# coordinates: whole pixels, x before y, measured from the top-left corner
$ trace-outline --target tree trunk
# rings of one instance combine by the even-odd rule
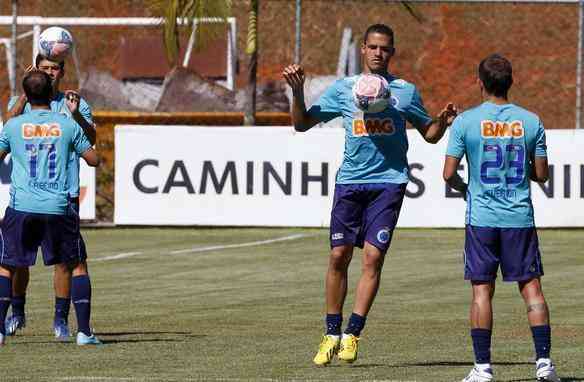
[[[248,73],[248,81],[246,89],[246,104],[244,114],[244,125],[249,126],[255,125],[256,103],[257,76],[258,54],[258,44],[257,21],[259,4],[259,0],[251,0],[250,5],[247,45],[246,51],[249,56]]]

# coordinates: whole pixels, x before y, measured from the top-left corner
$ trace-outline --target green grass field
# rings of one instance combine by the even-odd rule
[[[474,363],[467,318],[471,288],[462,279],[463,230],[397,230],[384,270],[381,288],[362,337],[359,359],[352,367],[335,363],[325,368],[314,367],[311,361],[323,331],[324,282],[328,253],[328,230],[304,229],[100,229],[84,231],[89,251],[93,290],[93,327],[105,344],[101,347],[79,348],[73,343],[55,343],[51,335],[53,303],[52,271],[39,265],[31,270],[31,284],[27,304],[28,326],[0,350],[4,369],[0,374],[1,381],[175,381],[194,380],[215,381],[328,380],[457,381],[464,377]],[[553,335],[553,356],[563,381],[584,381],[584,230],[541,230],[540,237],[546,274],[542,282],[552,313]],[[495,324],[493,342],[493,360],[497,381],[534,381],[533,347],[523,304],[515,285],[499,282],[495,300]],[[354,286],[360,271],[360,252],[356,252],[351,269],[350,289],[344,317],[350,314]],[[306,235],[286,241],[260,242],[299,234]],[[75,323],[73,310],[69,321]]]

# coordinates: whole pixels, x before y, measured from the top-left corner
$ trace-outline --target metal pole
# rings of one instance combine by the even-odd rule
[[[301,8],[302,8],[301,4],[302,0],[296,0],[296,30],[295,43],[295,47],[294,64],[300,64],[301,58]]]
[[[12,97],[16,96],[16,59],[17,55],[16,52],[17,30],[17,20],[18,0],[12,0],[12,30],[10,48],[11,60],[9,70],[10,76],[10,91]]]
[[[579,0],[579,18],[578,41],[577,63],[576,84],[576,119],[575,123],[576,129],[582,128],[581,120],[582,108],[582,74],[583,46],[584,32],[583,28],[584,8],[584,0]]]

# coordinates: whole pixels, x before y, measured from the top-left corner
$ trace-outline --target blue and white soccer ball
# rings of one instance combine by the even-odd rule
[[[38,45],[39,54],[52,60],[61,62],[69,55],[73,48],[74,42],[72,35],[69,31],[61,27],[49,27],[40,34]]]
[[[391,105],[391,93],[388,81],[381,75],[369,73],[364,73],[358,77],[352,89],[353,99],[356,107],[366,113],[378,113],[383,111]]]

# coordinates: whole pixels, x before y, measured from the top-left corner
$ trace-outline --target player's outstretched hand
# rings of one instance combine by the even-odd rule
[[[300,65],[294,64],[284,67],[283,76],[291,88],[294,94],[302,94],[305,78],[303,69]]]
[[[441,125],[450,126],[457,115],[458,113],[456,106],[452,103],[448,103],[446,107],[440,112],[439,117],[440,123]]]
[[[71,114],[73,114],[77,112],[79,108],[80,97],[78,93],[76,91],[70,90],[66,90],[68,91],[65,91],[66,104]]]

